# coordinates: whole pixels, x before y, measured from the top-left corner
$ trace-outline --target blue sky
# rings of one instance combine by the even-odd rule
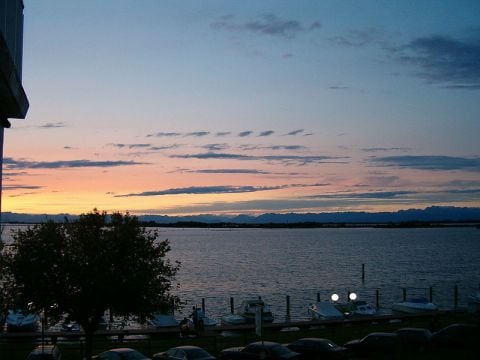
[[[26,120],[15,120],[5,139],[5,177],[4,210],[20,212],[84,212],[94,208],[160,214],[291,212],[362,210],[366,211],[393,210],[434,205],[480,206],[479,110],[480,88],[480,1],[233,1],[95,1],[25,0],[23,83],[31,104]]]

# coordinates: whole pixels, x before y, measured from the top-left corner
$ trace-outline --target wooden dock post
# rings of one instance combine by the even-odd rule
[[[366,282],[365,281],[365,264],[362,264],[362,283]]]
[[[407,296],[407,292],[406,288],[403,288],[403,301],[406,301]]]
[[[202,310],[205,315],[205,298],[202,298]]]
[[[433,300],[433,288],[434,287],[430,286],[429,291],[429,300],[432,304]]]
[[[454,289],[454,309],[457,310],[458,304],[458,286],[459,285],[455,284]]]
[[[320,292],[317,292],[317,302],[320,302]]]
[[[234,298],[232,297],[230,297],[230,309],[232,315],[234,312]]]
[[[380,308],[379,297],[379,291],[380,290],[376,289],[375,297],[376,301],[376,308],[378,309]]]
[[[286,297],[286,315],[287,319],[290,319],[290,297],[288,294]]]
[[[347,292],[347,302],[350,302],[351,301],[350,296],[351,293],[349,289]]]

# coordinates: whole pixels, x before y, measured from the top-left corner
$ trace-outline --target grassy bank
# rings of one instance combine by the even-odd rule
[[[452,323],[461,322],[478,323],[478,317],[465,313],[451,313],[438,314],[434,324],[431,317],[404,320],[400,322],[384,323],[341,324],[326,326],[317,326],[296,331],[265,330],[264,339],[281,343],[287,343],[303,337],[321,337],[330,339],[340,345],[350,340],[362,337],[371,332],[382,331],[390,332],[403,327],[441,328]],[[179,334],[165,335],[151,334],[148,339],[129,340],[128,337],[122,342],[110,339],[105,336],[98,336],[95,341],[94,354],[110,348],[123,346],[135,348],[147,355],[162,351],[171,347],[186,344],[201,346],[216,356],[221,349],[234,346],[242,346],[259,339],[252,330],[225,334],[217,334],[213,332],[205,332],[203,336],[180,338]],[[25,360],[30,350],[39,342],[41,338],[9,338],[3,337],[0,341],[0,359],[17,360]],[[418,353],[405,351],[398,355],[397,359],[471,359],[477,357],[472,355],[473,349],[432,349],[428,351]],[[62,360],[79,360],[83,358],[83,343],[79,341],[69,342],[59,341],[58,344],[62,352]]]

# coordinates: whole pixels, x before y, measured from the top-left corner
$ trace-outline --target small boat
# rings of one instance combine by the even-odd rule
[[[241,305],[237,310],[237,314],[245,318],[247,323],[254,323],[257,309],[260,305],[262,308],[262,318],[264,323],[270,323],[274,321],[274,317],[272,312],[269,306],[265,304],[263,300],[259,299],[252,299],[250,300],[246,300],[242,301]]]
[[[71,332],[80,332],[82,329],[80,325],[76,322],[71,320],[69,316],[65,316],[63,320],[61,321],[60,326],[60,327],[62,331]]]
[[[366,302],[362,300],[353,300],[348,303],[336,305],[337,309],[341,311],[345,316],[374,316],[377,312],[376,308]]]
[[[221,316],[221,323],[224,325],[239,325],[246,324],[247,321],[245,317],[239,314],[225,314]]]
[[[335,307],[335,305],[328,301],[323,301],[319,302],[308,304],[308,312],[313,319],[320,320],[339,320],[344,319],[344,314]]]
[[[195,309],[194,307],[194,313],[190,316],[189,321],[189,326],[191,327],[195,327],[195,319],[199,328],[210,326],[215,326],[217,323],[217,321],[206,316],[204,312],[201,308],[196,307]]]
[[[435,312],[438,310],[438,306],[430,302],[425,298],[413,298],[403,301],[397,302],[392,305],[392,310],[397,312],[410,313],[416,313]]]
[[[38,327],[39,323],[39,315],[30,313],[25,313],[24,311],[19,309],[13,310],[8,310],[8,313],[6,317],[7,331],[36,331]]]
[[[168,328],[177,327],[179,326],[179,322],[174,316],[172,313],[169,313],[155,312],[152,317],[148,319],[148,322],[152,325],[157,328]]]

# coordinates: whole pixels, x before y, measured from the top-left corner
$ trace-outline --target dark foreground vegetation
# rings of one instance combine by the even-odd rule
[[[453,312],[437,315],[434,322],[432,317],[423,317],[395,322],[377,323],[373,322],[354,324],[340,324],[329,326],[320,326],[294,331],[265,330],[263,340],[286,344],[300,338],[311,337],[317,337],[330,339],[340,346],[353,339],[361,338],[372,332],[392,332],[398,329],[408,327],[417,327],[438,330],[452,323],[478,323],[478,316],[461,312]],[[180,337],[178,333],[167,334],[159,333],[151,333],[147,338],[131,337],[126,334],[123,341],[119,341],[117,337],[108,336],[104,333],[95,335],[94,350],[95,354],[111,348],[122,347],[129,347],[137,350],[148,356],[181,345],[195,345],[203,348],[216,357],[222,349],[237,346],[243,346],[254,341],[258,342],[259,338],[252,329],[245,331],[222,333],[211,331],[204,331],[195,335]],[[480,341],[471,341],[464,345],[459,345],[448,347],[429,346],[425,348],[417,349],[401,347],[394,354],[384,355],[370,355],[362,358],[387,359],[455,359],[455,360],[480,358]],[[41,334],[39,333],[35,336],[11,337],[4,335],[0,338],[0,359],[19,360],[25,360],[29,352],[41,342]],[[62,360],[79,360],[85,357],[85,343],[81,340],[63,340],[59,339],[58,346],[62,353]]]

